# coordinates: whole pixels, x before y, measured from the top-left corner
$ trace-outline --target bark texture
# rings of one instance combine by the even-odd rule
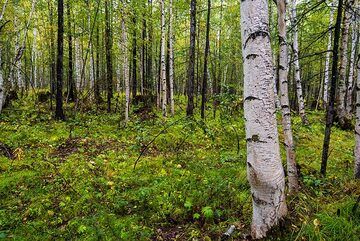
[[[130,98],[130,83],[129,74],[128,55],[128,46],[127,29],[125,23],[125,18],[123,15],[122,20],[122,35],[123,55],[123,76],[125,83],[125,122],[128,122],[129,118]]]
[[[282,115],[282,121],[284,136],[287,163],[288,185],[290,193],[297,192],[299,187],[298,182],[298,177],[296,163],[295,151],[292,131],[291,120],[291,113],[289,101],[288,88],[288,51],[286,37],[287,30],[286,29],[286,0],[277,0],[278,16],[279,42],[279,64],[278,68],[279,76],[280,87],[281,97],[280,96]]]
[[[268,6],[268,1],[264,0],[245,0],[241,2],[241,15],[242,41],[244,65],[244,107],[247,147],[247,165],[248,179],[250,183],[253,202],[253,215],[251,233],[253,238],[258,239],[266,236],[267,232],[275,225],[286,215],[287,211],[285,200],[285,182],[284,173],[281,161],[277,125],[275,114],[274,93],[273,89],[274,81],[272,57],[269,29]]]
[[[355,166],[354,171],[355,177],[356,179],[360,179],[360,53],[357,59],[357,72],[356,93],[356,116],[355,135],[355,147],[354,151],[355,157]]]
[[[297,8],[297,2],[296,0],[292,0],[291,20],[292,24],[293,32],[293,42],[294,64],[295,78],[296,86],[298,103],[298,107],[299,113],[304,124],[307,124],[308,122],[305,111],[305,106],[303,94],[303,90],[302,86],[300,69],[299,54],[298,40],[297,13],[296,6]]]
[[[169,15],[170,15],[169,28],[169,81],[170,87],[169,85],[170,95],[170,103],[171,115],[173,116],[175,112],[174,99],[174,42],[173,23],[173,0],[170,0]]]
[[[166,47],[165,38],[165,11],[164,0],[161,0],[160,5],[161,3],[161,44],[160,55],[161,61],[160,59],[161,68],[160,72],[161,90],[161,105],[162,111],[164,118],[167,114],[167,109],[166,111],[167,105],[167,96],[166,77],[166,73],[165,52],[165,45]]]
[[[354,0],[348,0],[346,2],[343,20],[343,25],[342,30],[340,52],[340,61],[339,76],[339,80],[338,89],[339,87],[337,111],[340,127],[345,128],[349,124],[350,120],[346,113],[346,103],[345,101],[347,88],[346,83],[346,71],[348,63],[348,44],[349,32],[351,17],[351,13],[348,7],[353,5]]]
[[[335,2],[334,1],[331,3],[330,10],[329,31],[328,42],[326,57],[325,65],[324,82],[324,86],[323,103],[323,107],[326,108],[328,101],[328,97],[329,79],[330,63],[330,59],[332,47],[332,37],[333,29],[332,31],[333,19]]]
[[[351,52],[349,62],[350,60],[349,66],[349,70],[348,81],[346,97],[346,115],[350,118],[352,119],[352,112],[353,104],[352,102],[354,82],[354,73],[355,67],[354,69],[355,58],[355,54],[357,46],[357,38],[358,31],[356,21],[357,17],[353,16],[352,26],[351,45]]]

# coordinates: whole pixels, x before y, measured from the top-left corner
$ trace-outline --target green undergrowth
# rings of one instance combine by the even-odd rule
[[[243,116],[236,108],[223,101],[214,120],[211,109],[204,124],[197,115],[193,120],[184,117],[184,103],[177,107],[177,113],[174,117],[162,118],[160,112],[155,111],[150,115],[140,108],[134,109],[129,123],[125,125],[122,120],[122,113],[107,113],[93,109],[74,114],[71,109],[67,109],[68,119],[64,122],[55,121],[46,104],[33,105],[28,99],[14,103],[12,107],[4,111],[0,118],[0,141],[13,156],[9,156],[2,150],[0,155],[0,239],[31,240],[218,240],[231,224],[237,226],[233,239],[238,240],[248,231],[251,220],[251,196],[246,177],[246,146]],[[302,190],[297,196],[288,198],[290,216],[284,227],[273,233],[268,240],[357,240],[360,235],[360,210],[352,212],[356,197],[360,193],[357,182],[352,179],[354,133],[333,129],[327,178],[319,177],[319,171],[324,127],[322,112],[310,112],[309,116],[310,126],[303,126],[299,117],[293,118],[294,138],[296,142],[297,159],[301,169]]]

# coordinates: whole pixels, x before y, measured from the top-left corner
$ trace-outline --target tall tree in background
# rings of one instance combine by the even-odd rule
[[[56,103],[55,118],[61,120],[65,120],[65,116],[63,110],[63,95],[62,91],[63,87],[63,55],[64,23],[64,5],[63,0],[58,0],[58,37],[57,42],[58,48],[57,63],[57,72],[56,93]]]
[[[330,88],[329,103],[327,107],[326,120],[326,124],[324,138],[323,148],[322,153],[321,173],[324,177],[326,174],[327,164],[328,158],[331,130],[333,123],[335,111],[335,103],[336,87],[338,76],[338,63],[339,55],[338,57],[340,33],[341,29],[341,23],[343,8],[343,0],[339,0],[337,14],[336,23],[334,33],[333,53],[332,66],[332,72],[331,83]]]
[[[299,113],[304,124],[307,124],[308,122],[305,111],[305,105],[304,101],[302,84],[301,80],[300,67],[299,56],[298,35],[298,31],[297,10],[296,11],[297,4],[297,0],[292,0],[291,13],[291,18],[293,33],[293,51],[295,78],[297,94],[298,103],[298,107]]]
[[[355,135],[355,146],[354,150],[355,158],[355,167],[354,171],[355,177],[356,179],[360,179],[360,55],[359,53],[357,60],[357,72],[356,93],[356,116]]]
[[[133,33],[132,52],[132,98],[135,99],[137,94],[137,34],[136,23],[137,25],[136,13],[134,9],[133,24]]]
[[[333,25],[333,17],[335,8],[335,1],[337,0],[332,0],[330,7],[330,11],[329,30],[328,43],[326,57],[325,64],[324,83],[323,105],[324,108],[326,108],[328,101],[328,91],[329,87],[328,84],[329,80],[330,62],[330,58],[332,47],[332,37],[333,29],[332,31]]]
[[[287,164],[288,184],[290,193],[296,192],[299,188],[294,145],[291,122],[291,114],[289,101],[288,88],[288,51],[286,33],[287,35],[286,24],[286,0],[277,0],[278,16],[279,42],[279,64],[278,68],[279,76],[280,87],[281,97],[280,97],[282,113],[282,122],[284,135],[284,139],[286,151]]]
[[[351,17],[351,12],[350,7],[355,2],[352,0],[345,1],[344,11],[343,24],[341,32],[340,60],[339,75],[339,81],[338,88],[339,88],[337,104],[337,113],[339,120],[339,125],[343,128],[347,128],[351,121],[346,114],[346,104],[345,100],[346,96],[346,80],[348,60],[348,44],[349,32]]]
[[[190,13],[190,40],[189,61],[188,77],[187,88],[187,93],[188,99],[187,108],[186,110],[187,116],[193,116],[194,108],[194,91],[195,69],[195,52],[196,30],[196,0],[191,0]]]
[[[107,85],[107,111],[110,112],[111,110],[111,100],[113,96],[113,91],[112,70],[112,50],[111,52],[112,46],[112,42],[110,18],[109,9],[109,0],[105,0],[105,38],[106,58],[106,63],[107,69],[106,73]]]
[[[355,54],[357,50],[358,32],[358,26],[357,21],[359,18],[355,9],[355,7],[353,11],[352,9],[352,19],[351,24],[352,28],[351,41],[351,52],[349,60],[349,70],[347,87],[346,98],[346,116],[350,119],[352,119],[353,100],[352,99],[353,95],[354,79],[354,75],[355,69],[354,67],[356,59],[355,58]],[[358,7],[358,5],[355,6]]]
[[[170,104],[171,114],[173,117],[175,112],[174,99],[174,42],[173,23],[173,17],[174,19],[173,12],[173,0],[170,0],[169,13],[170,17],[169,22],[169,81],[170,87],[169,85],[170,95]]]
[[[122,37],[122,42],[123,50],[122,48],[123,60],[123,76],[125,84],[125,123],[128,122],[129,118],[130,100],[130,84],[129,73],[128,52],[128,44],[127,29],[125,21],[125,3],[123,3],[123,8],[121,21]]]
[[[166,80],[166,73],[165,52],[165,11],[164,0],[161,0],[160,4],[161,14],[161,29],[160,58],[160,65],[161,63],[160,70],[160,77],[161,95],[160,100],[161,98],[161,105],[163,116],[167,116],[167,109],[166,111],[167,103],[167,94],[166,89],[167,91]]]
[[[206,31],[205,45],[204,60],[204,70],[203,74],[202,93],[201,113],[201,118],[204,119],[205,119],[205,115],[206,101],[207,101],[206,96],[207,92],[208,68],[208,57],[210,49],[210,43],[209,39],[210,31],[210,24],[211,4],[211,0],[208,0],[207,11]]]
[[[285,180],[284,173],[281,161],[277,125],[275,114],[274,92],[273,89],[274,80],[269,28],[268,1],[260,0],[243,0],[241,3],[241,19],[242,41],[244,68],[244,110],[247,145],[247,165],[248,179],[250,184],[253,204],[253,215],[251,233],[253,238],[258,239],[266,236],[266,233],[286,215],[287,211],[285,200]]]
[[[68,77],[68,100],[71,101],[75,101],[76,97],[75,90],[75,84],[73,76],[73,43],[72,39],[71,14],[71,8],[70,1],[68,0],[67,5],[67,10],[68,30]]]

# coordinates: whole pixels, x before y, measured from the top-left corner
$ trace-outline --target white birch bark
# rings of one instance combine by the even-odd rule
[[[161,87],[161,104],[163,116],[166,117],[167,115],[167,110],[166,112],[167,104],[167,93],[166,76],[166,72],[165,53],[165,13],[164,0],[160,0],[161,14],[161,54],[161,71],[160,75]]]
[[[305,111],[305,106],[302,87],[300,70],[299,53],[298,41],[297,12],[296,8],[297,6],[297,0],[292,0],[291,17],[292,26],[293,30],[293,44],[294,60],[294,64],[295,78],[297,93],[298,105],[299,113],[303,123],[306,124],[308,123]]]
[[[356,116],[355,135],[355,147],[354,151],[355,157],[355,167],[354,171],[355,177],[356,179],[360,179],[360,53],[357,59],[357,78],[356,87],[357,85],[356,92]]]
[[[0,46],[0,113],[1,115],[4,100],[5,92],[4,86],[4,82],[2,66],[2,49]],[[0,16],[0,21],[1,21],[5,13],[6,8],[8,0],[5,0],[4,5],[3,3],[2,10]]]
[[[169,12],[170,16],[169,27],[169,72],[170,96],[171,114],[173,117],[174,115],[174,46],[173,24],[173,0],[170,0],[170,7]]]
[[[37,88],[39,87],[37,72],[37,31],[35,27],[33,30],[33,38],[32,55],[32,60],[33,70],[33,74],[34,80],[33,78],[33,83],[36,89]]]
[[[354,83],[354,69],[355,71],[354,65],[355,59],[355,55],[357,44],[357,33],[358,33],[356,21],[356,17],[355,16],[352,22],[352,35],[351,39],[352,39],[351,51],[351,55],[349,61],[350,61],[349,66],[349,70],[348,83],[346,97],[346,112],[347,116],[351,117],[352,115],[352,99]]]
[[[289,101],[288,88],[288,53],[287,40],[286,33],[287,35],[286,14],[286,0],[277,0],[278,16],[279,42],[279,77],[281,98],[282,120],[283,129],[287,163],[288,185],[290,193],[297,192],[299,187],[298,183],[298,179],[296,163],[295,151],[292,131],[291,120],[291,113]]]
[[[271,44],[270,46],[270,40],[268,10],[268,1],[264,0],[243,0],[241,3],[241,16],[242,42],[244,65],[244,107],[247,147],[247,169],[249,184],[250,182],[253,204],[253,215],[251,233],[253,238],[258,239],[266,236],[266,233],[282,218],[286,215],[287,211],[285,200],[285,182],[284,173],[281,161],[276,118],[275,113],[274,93],[273,89],[274,81]]]
[[[334,1],[333,1],[330,6],[330,14],[329,29],[328,43],[326,57],[325,64],[324,83],[323,104],[324,108],[326,108],[328,101],[329,79],[330,67],[330,61],[332,46],[332,36],[333,30],[330,30],[332,28],[333,22],[334,13],[335,7]]]
[[[75,44],[75,70],[76,74],[75,77],[76,90],[79,91],[80,91],[81,83],[81,73],[82,69],[81,58],[81,51],[79,43],[79,41],[76,37]]]
[[[0,113],[1,115],[4,100],[4,96],[5,92],[4,87],[4,81],[2,67],[2,50],[0,46]]]
[[[339,88],[337,109],[340,125],[343,126],[347,123],[346,107],[346,103],[345,100],[347,88],[346,83],[346,72],[348,61],[347,52],[348,54],[348,41],[349,31],[351,16],[351,12],[346,10],[348,9],[346,8],[345,7],[343,22],[341,42],[340,51],[340,58],[339,79],[339,83],[338,88]],[[348,1],[349,6],[352,6],[353,2],[353,0],[349,0],[351,1]]]
[[[91,18],[90,11],[91,13],[90,4],[89,6],[88,21],[89,37],[89,41],[90,41],[89,45],[90,63],[89,75],[90,85],[90,89],[93,90],[94,89],[95,73],[94,63],[93,48],[92,44],[91,27]],[[90,92],[93,93],[92,91]]]
[[[125,122],[128,122],[129,118],[130,98],[130,84],[129,73],[128,54],[128,45],[127,28],[126,30],[124,15],[122,18],[122,36],[123,56],[123,73],[125,84]]]

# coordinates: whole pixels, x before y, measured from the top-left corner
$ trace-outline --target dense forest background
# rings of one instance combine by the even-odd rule
[[[360,236],[360,70],[360,4],[358,0],[305,0],[301,1],[227,0],[136,0],[128,1],[106,0],[0,0],[0,239],[38,240],[246,240],[266,237],[270,240],[357,240]],[[281,203],[286,203],[287,214],[281,214]]]

